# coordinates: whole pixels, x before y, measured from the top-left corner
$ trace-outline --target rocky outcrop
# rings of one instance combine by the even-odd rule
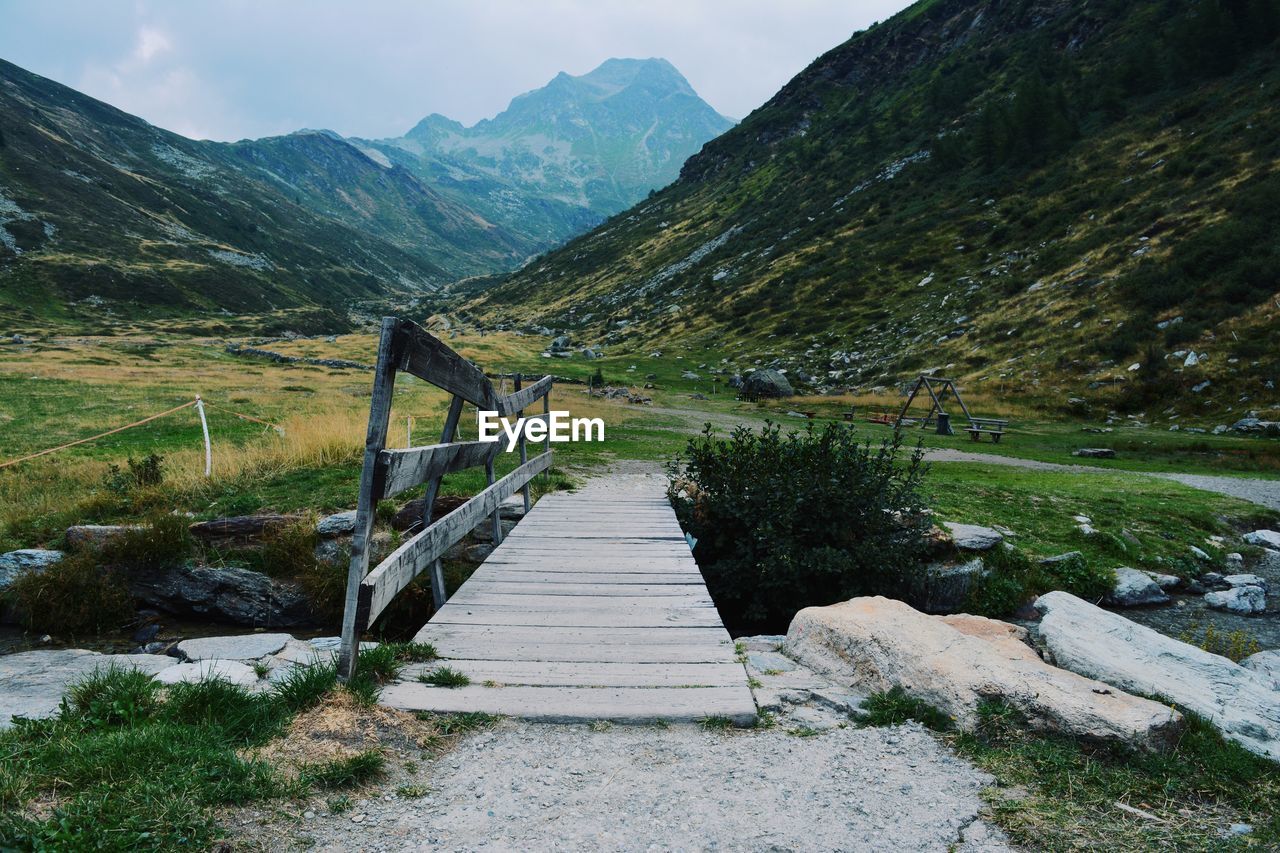
[[[294,627],[314,624],[315,620],[306,597],[298,586],[254,571],[236,567],[184,566],[136,574],[130,581],[130,590],[134,597],[148,605],[171,613],[223,620],[252,627]]]
[[[1127,567],[1120,567],[1115,570],[1116,580],[1112,591],[1107,598],[1107,603],[1113,606],[1126,607],[1168,603],[1169,597],[1155,580],[1146,573]]]
[[[913,606],[926,613],[951,613],[961,608],[976,580],[985,574],[985,566],[979,557],[960,564],[937,563],[927,566],[921,573],[921,588],[919,594],[911,599]]]
[[[1034,606],[1043,615],[1038,627],[1038,640],[1048,660],[1060,666],[1125,691],[1163,697],[1210,720],[1227,736],[1256,753],[1280,760],[1280,695],[1261,675],[1228,659],[1178,641],[1063,592],[1057,591],[1041,596]]]
[[[1161,746],[1180,728],[1181,715],[1158,703],[1135,697],[1043,662],[1025,641],[1025,629],[979,616],[936,617],[924,615],[903,603],[878,596],[854,599],[833,606],[805,608],[794,617],[787,635],[785,651],[806,666],[842,685],[875,693],[898,687],[951,715],[961,728],[972,728],[978,721],[978,705],[985,700],[1001,700],[1023,713],[1031,726],[1094,740],[1117,741],[1147,747]]]

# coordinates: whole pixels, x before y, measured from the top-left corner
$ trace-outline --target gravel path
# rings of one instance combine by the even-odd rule
[[[1008,466],[1032,470],[1055,471],[1084,474],[1126,474],[1172,480],[1194,488],[1210,491],[1251,502],[1275,510],[1280,510],[1280,480],[1161,472],[1144,472],[1084,465],[1064,464],[948,449],[928,449],[926,453],[926,460],[936,462],[966,462]]]
[[[474,734],[408,781],[430,787],[429,794],[413,800],[377,792],[340,815],[329,815],[322,804],[313,816],[283,827],[280,816],[264,822],[242,813],[237,843],[266,849],[373,850],[683,850],[1008,851],[1001,835],[977,819],[981,789],[993,780],[954,755],[917,724],[887,729],[844,727],[803,738],[780,727],[757,731],[705,731],[695,726],[590,728],[503,721],[495,728]]]

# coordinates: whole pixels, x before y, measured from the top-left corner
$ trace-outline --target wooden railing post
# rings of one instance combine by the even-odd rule
[[[519,434],[518,442],[520,459],[521,464],[528,462],[528,457],[525,434],[523,428]],[[524,512],[527,514],[531,508],[530,486],[526,483],[522,490]],[[513,382],[514,386],[513,390],[517,391],[521,390],[522,384],[522,373],[515,373]],[[517,418],[523,417],[523,408],[516,413]]]
[[[443,574],[442,559],[435,559],[431,565],[430,576],[434,609],[439,610],[447,601],[447,592]],[[441,438],[441,443],[448,443],[454,440],[464,404],[462,396],[454,395],[451,400]],[[425,494],[425,502],[423,512],[423,530],[432,524],[434,502],[437,497],[442,477],[436,477],[428,482]]]
[[[367,626],[360,623],[363,619],[358,606],[361,583],[368,571],[370,539],[374,521],[376,500],[373,494],[373,482],[378,454],[386,444],[401,339],[398,319],[386,316],[383,320],[373,384],[359,491],[356,522],[351,545],[351,558],[348,573],[338,666],[339,677],[345,680],[354,675],[358,651],[359,635]]]

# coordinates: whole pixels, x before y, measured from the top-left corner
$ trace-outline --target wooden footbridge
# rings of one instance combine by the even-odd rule
[[[372,402],[343,629],[342,674],[355,671],[354,643],[394,596],[421,572],[430,571],[438,611],[414,639],[435,645],[443,660],[410,668],[382,692],[382,702],[397,708],[443,712],[480,711],[547,721],[679,721],[721,716],[743,725],[753,722],[756,710],[743,665],[720,619],[660,482],[648,477],[597,481],[573,494],[549,494],[530,507],[529,480],[551,465],[551,449],[530,460],[522,440],[519,467],[499,480],[493,475],[498,443],[452,441],[464,403],[516,417],[540,398],[547,412],[550,376],[500,398],[480,370],[414,324],[388,317],[384,322]],[[401,450],[384,448],[395,372],[403,369],[454,394],[440,444]],[[377,500],[425,485],[427,514],[423,529],[368,573],[367,545]],[[447,602],[439,557],[488,516],[496,549]],[[459,508],[432,523],[430,508],[443,474],[483,463],[491,485]],[[504,539],[499,514],[500,503],[523,490],[526,515]],[[442,665],[466,675],[470,683],[460,687],[439,686],[418,680]]]

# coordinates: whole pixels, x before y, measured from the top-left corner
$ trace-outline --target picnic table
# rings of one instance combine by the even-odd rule
[[[998,443],[1010,421],[1005,419],[983,418],[971,417],[969,426],[965,428],[973,441],[980,441],[982,434],[991,435],[993,443]]]

